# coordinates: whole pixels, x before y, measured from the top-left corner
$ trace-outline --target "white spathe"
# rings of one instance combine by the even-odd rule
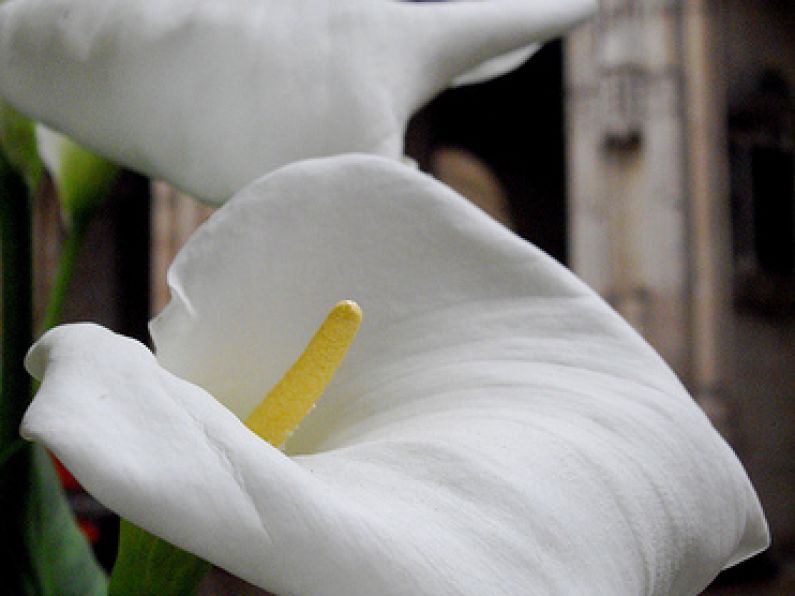
[[[453,84],[459,86],[480,83],[496,77],[504,75],[514,70],[520,66],[525,62],[540,48],[540,44],[534,44],[527,47],[512,51],[506,54],[490,59],[471,70],[455,78]]]
[[[36,144],[40,158],[52,177],[56,181],[62,177],[63,173],[63,167],[62,154],[64,147],[69,141],[66,137],[38,123],[35,127],[35,134]]]
[[[509,73],[519,67],[541,48],[542,43],[534,43],[527,46],[489,59],[470,70],[456,76],[452,82],[453,87],[481,83]],[[452,1],[473,1],[471,0],[387,0],[391,1],[399,1],[416,2],[439,1],[443,2]],[[484,1],[502,1],[500,0],[480,0]],[[597,6],[594,2],[594,11]]]
[[[445,186],[394,161],[364,156],[343,156],[292,164],[248,186],[199,229],[175,260],[169,276],[173,300],[152,325],[158,360],[142,345],[90,324],[59,327],[45,335],[29,354],[27,368],[43,383],[23,422],[23,434],[47,444],[98,500],[138,525],[272,592],[303,595],[442,594],[697,594],[720,570],[765,548],[769,536],[760,504],[740,463],[660,358],[616,313],[566,269],[495,222]],[[365,320],[345,362],[319,403],[280,452],[259,439],[240,422],[293,362],[330,307],[342,298],[360,303]]]
[[[118,166],[84,149],[66,137],[40,124],[35,124],[35,134],[38,153],[50,174],[56,187],[61,209],[67,225],[73,225],[76,219],[85,221],[107,197],[118,174]]]
[[[175,185],[196,197],[220,203],[256,178],[280,166],[302,159],[354,151],[400,158],[405,126],[412,113],[463,73],[487,60],[557,35],[594,12],[595,0],[503,0],[492,2],[417,3],[358,0],[17,0],[0,6],[0,95],[22,112],[112,160]]]

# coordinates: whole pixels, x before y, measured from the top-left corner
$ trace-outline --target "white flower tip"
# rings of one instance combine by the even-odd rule
[[[75,323],[58,326],[45,332],[42,337],[37,340],[29,350],[25,358],[24,364],[27,371],[39,381],[43,381],[44,373],[52,357],[51,352],[56,351],[67,351],[85,349],[85,345],[90,345],[81,339],[86,336],[90,336],[95,345],[100,345],[104,337],[111,333],[100,326],[93,323]],[[79,340],[74,340],[79,336]]]
[[[51,413],[64,405],[60,401],[73,399],[62,388],[75,385],[80,381],[84,390],[95,369],[91,367],[91,362],[97,360],[96,355],[112,353],[110,346],[117,346],[120,340],[127,345],[134,345],[135,349],[124,356],[128,359],[149,355],[154,360],[150,351],[136,340],[124,338],[93,323],[79,323],[58,326],[46,332],[28,351],[24,363],[26,370],[36,379],[41,382],[41,386],[24,416],[19,433],[28,440],[43,440],[52,437],[52,425],[61,423],[59,417],[53,417]]]
[[[766,550],[771,545],[771,537],[769,527],[763,511],[761,502],[750,482],[746,487],[748,501],[751,505],[747,509],[747,518],[744,532],[732,555],[724,566],[725,569],[743,562]]]
[[[50,360],[52,345],[57,342],[62,330],[60,326],[46,332],[28,351],[24,361],[24,365],[29,374],[39,382],[43,382],[46,369]],[[20,434],[24,439],[32,441],[41,439],[42,435],[39,422],[41,417],[36,414],[40,410],[34,396],[34,402],[28,407],[20,426]]]
[[[438,74],[435,84],[441,88],[451,83],[458,85],[480,82],[506,73],[518,67],[546,41],[562,34],[593,15],[598,4],[593,0],[501,0],[482,2],[444,2],[413,5],[406,11],[414,13],[408,21],[406,34],[416,38],[415,46],[422,53],[409,63],[431,60],[432,64],[424,70]],[[428,96],[414,97],[415,102],[425,102]],[[428,92],[428,87],[420,82],[419,89]],[[427,19],[430,27],[417,26]],[[430,47],[434,48],[433,53],[426,50]]]
[[[40,156],[50,174],[56,179],[61,177],[61,157],[62,145],[66,137],[41,124],[37,123],[35,127],[35,134],[37,147]]]
[[[481,83],[489,80],[509,73],[518,68],[523,64],[536,52],[540,49],[541,44],[534,43],[524,48],[510,52],[487,61],[474,69],[456,77],[453,82],[453,86],[461,86]]]
[[[48,358],[48,348],[45,339],[48,336],[46,335],[31,346],[26,355],[24,365],[29,374],[40,382],[42,379]]]

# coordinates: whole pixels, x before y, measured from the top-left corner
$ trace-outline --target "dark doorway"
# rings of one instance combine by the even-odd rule
[[[450,147],[463,150],[476,156],[486,164],[496,176],[504,190],[515,231],[565,264],[567,257],[566,240],[565,148],[564,144],[562,46],[560,40],[545,45],[519,69],[485,83],[450,89],[433,101],[412,120],[407,139],[407,153],[418,161],[423,170],[432,171],[433,155],[439,148]]]

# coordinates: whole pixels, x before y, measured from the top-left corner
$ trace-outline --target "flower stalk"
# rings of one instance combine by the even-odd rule
[[[156,594],[160,596],[185,596],[195,593],[199,585],[210,569],[211,565],[199,557],[180,549],[121,518],[120,523],[119,552],[108,587],[108,596],[127,596],[131,594]]]
[[[42,330],[45,331],[61,323],[64,301],[73,276],[78,254],[84,242],[87,230],[92,217],[92,213],[87,213],[75,219],[67,229],[67,234],[62,249],[54,282],[45,311]]]

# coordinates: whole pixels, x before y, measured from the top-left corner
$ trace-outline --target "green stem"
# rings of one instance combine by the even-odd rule
[[[119,553],[111,575],[107,596],[145,596],[149,595],[164,596],[190,596],[196,593],[200,584],[211,568],[209,563],[141,529],[125,519],[121,519],[120,524]]]
[[[82,214],[75,218],[68,230],[66,239],[63,245],[55,280],[44,315],[43,331],[50,329],[61,322],[63,306],[68,289],[71,282],[78,253],[83,244],[91,217],[91,214]]]

